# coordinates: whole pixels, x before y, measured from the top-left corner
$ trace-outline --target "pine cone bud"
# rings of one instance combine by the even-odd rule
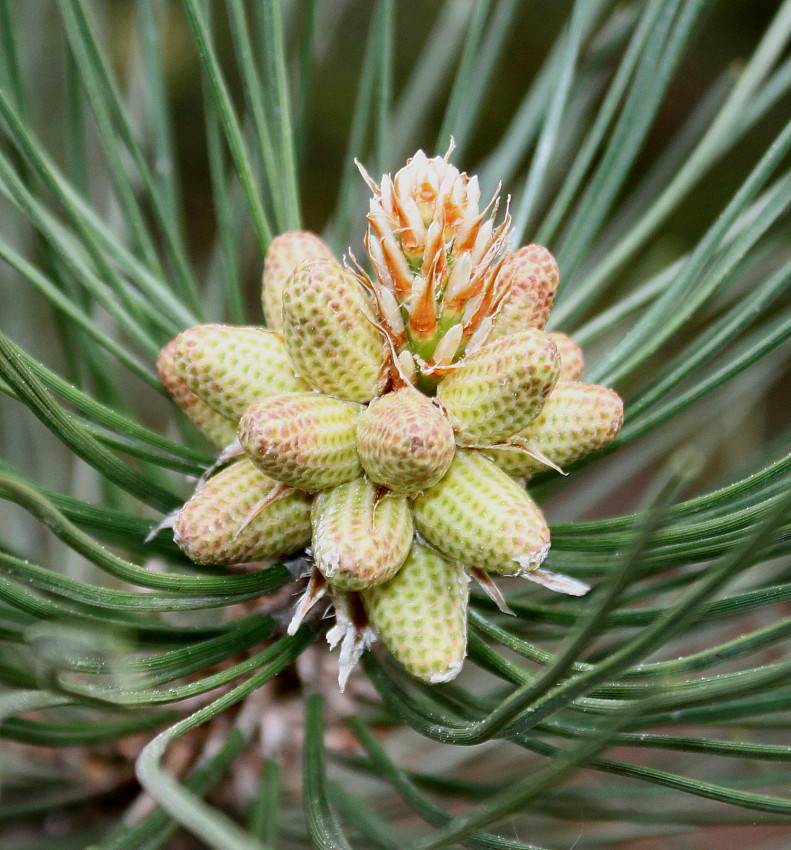
[[[491,461],[475,452],[460,449],[444,478],[414,500],[413,509],[416,528],[426,540],[450,560],[500,574],[519,575],[539,566],[547,555],[550,545],[549,529],[540,510],[522,488]]]
[[[355,429],[362,409],[359,405],[308,392],[273,396],[250,405],[240,420],[239,440],[246,453],[265,474],[292,487],[312,492],[353,480],[362,473],[355,446]]]
[[[277,334],[259,328],[208,324],[192,327],[176,337],[175,357],[176,369],[188,388],[220,414],[236,422],[250,404],[266,396],[309,389],[307,385],[295,376],[285,346]]]
[[[371,480],[397,493],[413,495],[439,481],[449,466],[455,451],[453,430],[446,416],[424,395],[410,388],[406,388],[385,395],[373,402],[362,414],[357,425],[357,448],[362,465]]]
[[[547,322],[559,281],[558,267],[550,252],[542,246],[528,245],[507,256],[499,272],[498,281],[509,288],[496,317],[489,337],[490,341],[527,328],[543,329]]]
[[[496,282],[502,254],[507,244],[509,221],[508,215],[497,227],[494,221],[497,205],[493,198],[491,214],[480,208],[480,190],[477,177],[470,177],[449,163],[446,157],[429,158],[419,150],[394,177],[384,175],[379,186],[361,169],[373,193],[369,208],[366,247],[376,273],[375,289],[384,290],[404,316],[393,339],[398,348],[405,344],[426,363],[430,361],[439,342],[452,327],[459,325],[466,343],[497,299]],[[460,337],[456,342],[459,355],[463,349]]]
[[[283,328],[282,313],[282,293],[284,286],[296,267],[307,260],[316,258],[334,260],[332,250],[315,234],[305,231],[295,231],[284,233],[274,238],[270,245],[265,258],[262,285],[262,306],[268,329],[281,333]]]
[[[565,334],[552,331],[549,335],[555,343],[561,362],[559,381],[575,381],[579,379],[584,367],[584,359],[582,350],[572,338]]]
[[[388,580],[399,570],[408,554],[413,535],[412,517],[405,497],[384,493],[363,477],[320,493],[314,499],[312,551],[316,566],[331,584],[343,590],[360,590]]]
[[[382,334],[374,325],[362,286],[351,272],[336,263],[324,260],[311,260],[299,266],[289,279],[283,291],[283,330],[288,350],[296,370],[312,388],[347,401],[368,402],[382,389],[385,379],[385,343]]]
[[[236,436],[236,427],[235,422],[222,416],[192,392],[177,372],[175,361],[176,340],[172,339],[161,351],[157,361],[157,370],[161,381],[173,400],[206,438],[216,446],[221,448],[232,442]]]
[[[442,379],[437,391],[437,398],[446,409],[456,430],[457,442],[461,445],[487,446],[499,442],[526,427],[538,414],[556,382],[560,369],[560,362],[555,344],[547,334],[531,328],[502,338],[486,345],[466,357],[458,368]]]
[[[616,392],[603,386],[563,380],[557,384],[538,417],[525,429],[516,436],[514,441],[536,449],[554,463],[563,467],[604,446],[615,437],[623,421],[623,402]],[[527,475],[547,468],[539,460],[519,451],[509,449],[486,452],[499,467],[512,475]]]
[[[466,652],[467,605],[469,592],[467,576],[459,566],[449,563],[433,551],[415,542],[401,570],[386,583],[362,591],[361,596],[371,626],[399,663],[412,675],[428,683],[446,682],[455,678],[461,669]]]
[[[250,460],[245,459],[234,463],[213,477],[181,508],[174,522],[174,540],[189,558],[199,564],[224,565],[282,557],[298,550],[309,543],[311,528],[310,522],[311,504],[308,494],[293,490],[275,499],[261,509],[257,509],[277,483],[261,473]]]

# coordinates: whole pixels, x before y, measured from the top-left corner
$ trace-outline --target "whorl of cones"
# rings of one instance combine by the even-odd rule
[[[281,233],[271,244],[265,262],[262,299],[268,329],[210,324],[187,329],[164,348],[157,363],[161,379],[176,403],[231,464],[206,480],[173,521],[176,542],[195,563],[224,565],[281,558],[310,545],[315,569],[289,629],[295,631],[319,598],[331,599],[337,615],[327,640],[341,646],[341,684],[375,633],[409,673],[431,684],[448,681],[460,672],[466,652],[468,570],[494,598],[503,599],[490,576],[522,576],[558,592],[582,596],[587,586],[543,567],[551,546],[550,529],[540,509],[524,489],[524,479],[546,469],[560,470],[610,442],[623,422],[623,402],[612,389],[581,382],[583,352],[566,334],[544,331],[559,282],[558,268],[548,249],[531,244],[510,253],[508,211],[498,220],[498,197],[482,205],[478,181],[451,165],[446,156],[429,158],[419,151],[399,172],[376,183],[362,170],[372,192],[365,243],[373,272],[371,277],[354,261],[341,265],[321,238],[306,232]]]

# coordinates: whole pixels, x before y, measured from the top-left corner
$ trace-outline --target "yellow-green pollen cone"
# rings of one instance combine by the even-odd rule
[[[382,395],[367,407],[357,422],[357,449],[363,468],[370,479],[394,492],[414,496],[443,478],[453,458],[456,448],[453,429],[446,415],[424,395],[410,386]]]
[[[334,260],[331,249],[315,234],[305,231],[294,231],[281,234],[273,239],[267,252],[262,279],[261,297],[264,316],[267,328],[281,334],[283,329],[282,306],[282,294],[284,286],[295,269],[307,260],[316,259]]]
[[[264,473],[289,486],[310,492],[317,492],[352,480],[360,475],[362,471],[356,450],[355,435],[362,408],[357,404],[341,401],[321,394],[308,392],[276,395],[250,405],[239,422],[239,439],[242,449]]]
[[[222,448],[235,440],[237,428],[236,422],[222,415],[191,391],[177,370],[175,357],[177,339],[173,339],[161,350],[157,360],[157,369],[160,380],[174,401],[204,436],[218,448]]]
[[[361,591],[363,604],[373,631],[380,637],[410,674],[429,683],[447,682],[456,677],[462,666],[466,652],[466,624],[469,578],[460,566],[448,561],[435,551],[415,542],[401,569],[388,582]]]
[[[207,565],[228,565],[283,557],[306,545],[310,538],[310,522],[311,504],[308,495],[300,491],[292,490],[276,498],[276,482],[262,474],[247,458],[235,462],[210,479],[179,511],[174,520],[174,540],[195,563]]]
[[[339,680],[342,688],[359,656],[377,637],[409,674],[430,683],[448,682],[461,671],[465,655],[468,572],[507,609],[492,576],[521,576],[558,592],[583,596],[587,586],[543,567],[551,546],[550,529],[540,509],[524,489],[525,479],[542,470],[559,470],[611,441],[622,424],[623,404],[613,389],[582,383],[583,353],[569,336],[544,330],[559,281],[558,267],[547,248],[533,244],[511,251],[509,215],[498,216],[498,197],[481,202],[477,178],[461,173],[446,156],[429,158],[421,150],[399,171],[376,182],[360,167],[371,192],[365,241],[371,272],[339,263],[319,237],[303,231],[281,234],[271,244],[265,262],[262,297],[268,329],[206,324],[187,330],[164,348],[159,365],[161,379],[176,403],[224,453],[173,521],[176,543],[197,563],[222,565],[269,560],[305,550],[314,560],[310,579],[288,628],[293,634],[320,598],[331,601],[337,617],[327,636],[331,646],[340,645]]]
[[[403,564],[413,539],[413,520],[406,497],[382,491],[362,476],[354,481],[321,492],[314,498],[312,520],[313,527],[312,550],[316,567],[329,582],[341,590],[360,590],[380,584],[395,575]]]

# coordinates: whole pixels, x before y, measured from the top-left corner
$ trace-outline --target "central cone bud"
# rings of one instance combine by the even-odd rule
[[[438,482],[445,474],[454,456],[455,446],[453,430],[447,418],[427,397],[409,387],[378,398],[361,414],[357,426],[357,451],[362,465],[370,480],[400,494],[414,495]]]
[[[419,388],[431,395],[447,367],[461,358],[477,329],[496,311],[512,282],[499,274],[507,250],[510,219],[507,212],[500,224],[495,223],[497,208],[496,197],[482,209],[478,179],[459,171],[444,157],[427,158],[421,150],[392,178],[386,174],[378,185],[363,171],[373,193],[369,206],[366,248],[376,272],[372,287],[384,327],[397,353],[406,351],[415,356]]]

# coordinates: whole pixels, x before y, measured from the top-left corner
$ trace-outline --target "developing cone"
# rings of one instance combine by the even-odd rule
[[[282,333],[283,326],[282,317],[282,292],[286,282],[297,266],[309,259],[317,258],[333,260],[333,254],[327,245],[315,234],[305,231],[293,231],[281,234],[272,240],[265,259],[262,283],[262,306],[268,329]]]
[[[442,380],[437,391],[437,397],[447,411],[456,430],[458,444],[482,446],[494,444],[523,429],[537,416],[557,379],[560,363],[555,344],[547,334],[531,328],[488,343],[464,359],[462,365]]]
[[[448,468],[455,450],[453,430],[446,416],[424,395],[410,388],[406,388],[385,395],[373,402],[362,414],[357,425],[357,443],[360,459],[369,479],[398,493],[415,494],[437,482]]]
[[[236,427],[235,422],[222,416],[192,392],[176,371],[175,358],[176,340],[172,339],[161,351],[157,361],[157,370],[161,381],[173,400],[207,439],[220,449],[234,441],[236,437]]]
[[[579,379],[584,367],[584,359],[582,350],[572,338],[565,334],[552,331],[549,335],[555,344],[557,348],[561,363],[558,381],[575,381]]]
[[[289,279],[283,291],[283,331],[287,347],[296,371],[312,388],[347,401],[368,402],[382,390],[386,376],[384,338],[373,323],[362,286],[351,272],[336,263],[325,260],[311,260],[299,266]]]
[[[450,560],[500,574],[514,575],[526,572],[540,565],[548,553],[550,542],[549,530],[540,510],[522,488],[489,460],[478,453],[459,449],[444,479],[414,499],[413,509],[416,528],[427,541]]]
[[[381,491],[364,477],[323,492],[316,496],[313,508],[313,529],[312,548],[315,564],[330,584],[343,590],[358,590],[378,584],[392,577],[402,565],[409,551],[413,535],[412,518],[406,498]]]
[[[412,675],[426,682],[437,683],[450,681],[459,673],[466,653],[466,629],[468,593],[468,578],[461,568],[446,561],[435,552],[415,542],[401,570],[387,582],[363,591],[361,597],[371,626],[399,663]]]
[[[604,446],[615,437],[623,421],[623,402],[613,390],[602,386],[571,381],[564,381],[557,384],[540,414],[528,427],[517,435],[514,441],[536,449],[559,467],[563,467]],[[500,468],[512,475],[523,476],[546,469],[545,465],[527,454],[509,449],[487,452]]]
[[[550,252],[542,246],[528,245],[507,256],[497,278],[507,283],[510,279],[510,288],[500,307],[489,339],[495,339],[510,333],[531,328],[543,329],[548,319],[559,280],[558,267]]]
[[[292,487],[313,492],[352,480],[362,473],[355,446],[356,425],[362,408],[358,405],[315,393],[308,392],[277,395],[252,404],[240,419],[239,440],[246,453],[264,473]]]
[[[175,362],[177,371],[189,389],[224,417],[237,421],[251,403],[269,395],[309,389],[305,383],[295,376],[283,342],[275,333],[259,328],[209,324],[196,326],[176,337]]]
[[[244,459],[234,463],[213,477],[181,508],[174,521],[174,540],[186,555],[196,563],[225,565],[280,557],[294,552],[308,544],[310,539],[310,497],[295,489],[261,507],[277,483],[260,472],[250,460]]]

